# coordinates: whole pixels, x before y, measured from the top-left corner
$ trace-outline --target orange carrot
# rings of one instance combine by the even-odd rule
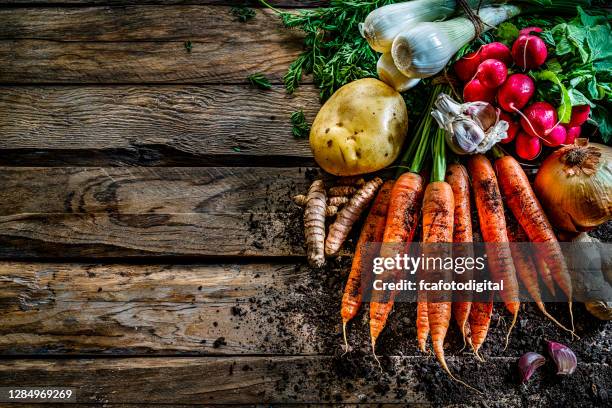
[[[549,269],[555,281],[566,295],[569,301],[569,305],[572,328],[572,333],[574,329],[572,306],[572,289],[571,280],[564,257],[557,239],[551,226],[533,190],[525,173],[518,162],[512,156],[504,156],[496,161],[495,165],[498,176],[501,181],[500,185],[508,206],[532,242],[537,243],[543,243],[538,255]]]
[[[376,197],[362,228],[353,259],[351,270],[348,277],[342,300],[341,310],[341,314],[343,325],[343,334],[345,345],[345,350],[348,351],[348,346],[346,334],[346,328],[347,324],[357,313],[360,307],[362,300],[362,289],[361,274],[371,267],[373,259],[376,254],[369,250],[365,255],[361,252],[368,243],[377,243],[382,241],[386,223],[387,213],[391,190],[395,181],[387,181],[383,185]]]
[[[470,336],[468,340],[477,358],[482,361],[485,360],[479,355],[479,350],[486,338],[490,323],[492,310],[493,310],[493,301],[487,302],[473,302],[471,308],[469,318],[469,325],[471,332]]]
[[[515,244],[511,244],[511,251],[517,273],[531,297],[544,315],[560,327],[567,331],[572,332],[564,326],[548,313],[541,298],[538,281],[538,273],[533,260],[528,251],[522,250]],[[517,243],[526,242],[527,238],[525,231],[522,228],[515,220],[511,220],[508,224],[508,236],[511,242]]]
[[[513,314],[513,319],[506,338],[506,347],[507,347],[510,333],[516,322],[520,306],[518,282],[509,246],[504,244],[509,242],[506,230],[505,214],[496,176],[490,161],[482,154],[471,156],[468,162],[469,171],[472,178],[472,184],[474,191],[475,201],[478,212],[481,232],[484,242],[503,245],[487,246],[487,258],[491,275],[494,281],[499,283],[503,282],[504,289],[500,294],[508,311]]]
[[[454,200],[452,188],[449,184],[443,181],[432,181],[426,188],[423,201],[423,243],[451,243],[453,238],[454,208]],[[440,297],[433,302],[429,300],[436,296],[429,292],[427,306],[428,326],[431,334],[433,351],[445,371],[453,378],[445,360],[443,346],[444,341],[451,318],[451,302],[444,299],[444,293],[439,293]],[[435,280],[432,274],[437,275],[440,271],[428,271],[429,279]]]
[[[429,325],[428,318],[427,301],[419,301],[417,304],[417,317],[416,321],[417,335],[417,340],[419,349],[423,352],[427,352],[426,345],[427,340],[429,333]]]
[[[446,180],[453,190],[454,202],[454,216],[453,243],[469,243],[457,249],[464,250],[469,253],[459,254],[468,257],[472,257],[473,253],[467,245],[473,241],[471,215],[470,192],[469,178],[465,167],[459,164],[449,164],[446,174]],[[452,312],[459,327],[463,338],[465,347],[468,319],[471,306],[471,301],[454,301],[452,304]],[[467,271],[459,277],[466,282],[471,278],[471,273]]]
[[[423,221],[422,230],[425,256],[431,253],[436,256],[444,255],[447,248],[426,244],[453,243],[454,213],[455,209],[454,194],[451,185],[444,181],[446,170],[445,147],[445,130],[438,129],[432,147],[433,157],[432,180],[426,188],[423,200]],[[435,355],[442,367],[451,378],[470,388],[475,389],[462,381],[453,376],[446,362],[444,352],[444,342],[451,319],[452,303],[450,299],[451,293],[443,291],[427,292],[427,318],[432,341],[432,348]],[[448,283],[451,271],[442,270],[425,270],[429,282],[441,280]]]
[[[412,241],[416,230],[423,192],[423,179],[419,174],[408,172],[401,175],[397,180],[393,186],[389,203],[387,219],[383,239],[383,244],[389,244],[408,243]],[[387,299],[377,299],[382,301],[372,301],[370,304],[370,329],[371,343],[374,352],[376,341],[385,326],[388,316],[393,307],[394,301],[393,296]],[[385,256],[382,252],[386,249],[382,247],[381,256]]]

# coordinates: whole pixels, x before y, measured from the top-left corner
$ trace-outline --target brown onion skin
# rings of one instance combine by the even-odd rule
[[[577,144],[562,147],[553,152],[542,164],[537,174],[534,185],[534,189],[552,224],[559,229],[572,232],[588,231],[607,221],[612,219],[612,148],[597,143],[590,143],[584,147]],[[577,149],[590,149],[589,152],[597,152],[601,153],[593,174],[587,175],[582,171],[583,167],[579,166],[566,166],[561,160],[567,159],[569,153]],[[578,173],[571,176],[573,170]]]

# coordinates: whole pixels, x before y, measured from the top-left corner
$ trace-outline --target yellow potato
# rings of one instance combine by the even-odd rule
[[[316,161],[325,171],[338,176],[346,176],[362,174],[377,171],[391,164],[399,154],[407,132],[408,122],[406,105],[401,95],[388,85],[376,79],[368,78],[352,82],[338,89],[319,111],[313,123],[310,134],[310,145]]]

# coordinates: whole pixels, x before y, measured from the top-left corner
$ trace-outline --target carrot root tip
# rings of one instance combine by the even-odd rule
[[[509,339],[511,332],[517,321],[518,313],[518,308],[517,310],[514,314],[512,322],[506,336],[505,348],[504,346],[503,352],[504,350],[505,352],[509,344]]]
[[[381,372],[382,373],[383,371],[382,366],[379,359],[378,358],[375,351],[375,345],[376,339],[373,338],[372,341],[372,350],[374,358],[376,361],[378,365]]]
[[[349,352],[349,348],[347,339],[347,335],[346,331],[347,321],[345,320],[343,320],[343,330],[344,348],[344,353],[341,355],[343,356]]]

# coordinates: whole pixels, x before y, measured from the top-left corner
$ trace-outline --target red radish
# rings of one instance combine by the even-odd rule
[[[481,47],[479,53],[481,61],[489,59],[494,59],[502,61],[507,67],[513,63],[511,51],[505,44],[498,42],[492,42]]]
[[[533,160],[540,154],[541,150],[541,143],[539,138],[533,137],[522,131],[517,134],[515,146],[517,155],[523,159],[528,160]]]
[[[549,134],[557,124],[557,113],[553,106],[546,102],[535,102],[526,108],[521,115],[522,116],[520,122],[523,130],[533,137],[544,137]]]
[[[496,88],[503,84],[506,80],[507,74],[507,68],[505,64],[501,61],[494,59],[487,59],[482,62],[478,67],[476,75],[476,79],[477,77],[483,86],[490,88]]]
[[[486,87],[476,78],[474,78],[465,85],[463,92],[463,96],[464,102],[468,102],[483,101],[491,103],[495,100],[495,89],[490,88]]]
[[[470,80],[474,76],[481,61],[480,57],[477,52],[472,52],[467,54],[459,60],[454,64],[454,68],[455,72],[460,79],[465,82]]]
[[[580,137],[581,131],[581,126],[577,126],[571,127],[564,125],[566,129],[566,134],[567,132],[566,138],[563,144],[569,145],[574,144],[576,138]]]
[[[508,122],[509,126],[507,133],[507,137],[499,141],[504,144],[510,143],[513,139],[514,140],[520,128],[519,124],[506,112],[500,112],[500,119]]]
[[[547,135],[544,136],[542,141],[546,146],[551,147],[555,147],[559,146],[565,142],[567,135],[566,128],[560,125],[556,125]]]
[[[497,93],[497,97],[499,105],[502,109],[508,112],[517,112],[525,106],[533,95],[535,91],[534,81],[529,76],[522,74],[513,74],[507,78],[506,82],[500,87]]]
[[[581,125],[588,120],[589,115],[591,109],[589,105],[579,105],[572,107],[571,118],[568,127],[575,127]]]
[[[524,69],[534,69],[539,67],[546,61],[547,55],[547,50],[546,45],[540,37],[526,33],[520,35],[514,43],[512,47],[512,55],[516,64]],[[528,32],[537,31],[537,28],[531,28]]]

